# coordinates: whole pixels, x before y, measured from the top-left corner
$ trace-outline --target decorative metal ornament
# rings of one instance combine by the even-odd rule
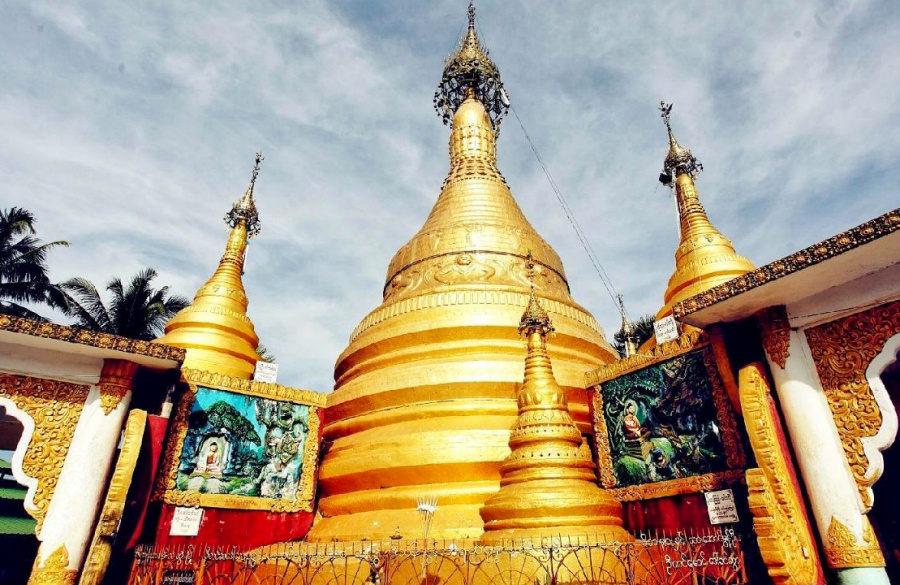
[[[468,30],[462,38],[456,51],[446,59],[442,76],[434,95],[434,106],[445,125],[449,125],[457,109],[468,96],[469,89],[484,106],[490,119],[493,130],[498,133],[501,120],[508,112],[510,101],[500,78],[500,72],[488,56],[488,51],[482,46],[475,29],[475,6],[470,2],[468,9]]]
[[[255,184],[259,171],[261,161],[264,160],[260,151],[255,154],[255,161],[250,184],[241,199],[233,205],[232,209],[226,214],[224,220],[230,228],[235,228],[239,223],[243,221],[245,225],[248,239],[258,235],[261,229],[261,225],[253,197],[253,192]]]
[[[672,186],[676,177],[681,174],[688,174],[695,179],[704,168],[699,161],[690,151],[679,144],[672,131],[670,121],[670,113],[673,105],[660,101],[661,116],[666,126],[669,143],[669,147],[664,164],[663,170],[659,178],[660,182],[668,186]]]

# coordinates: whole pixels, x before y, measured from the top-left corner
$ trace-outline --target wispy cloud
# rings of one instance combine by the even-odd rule
[[[246,186],[255,149],[267,155],[257,190],[264,231],[251,245],[245,281],[258,334],[279,360],[281,382],[329,390],[333,363],[357,322],[378,304],[388,259],[423,223],[445,173],[447,132],[430,108],[432,89],[464,23],[464,4],[458,3],[272,3],[219,2],[214,7],[177,3],[141,7],[132,3],[24,3],[0,8],[0,129],[0,172],[4,206],[22,205],[36,212],[44,239],[68,238],[73,246],[52,256],[53,274],[60,279],[79,274],[99,283],[152,265],[175,290],[190,295],[211,274],[225,243],[221,217]],[[655,108],[660,98],[675,102],[674,131],[707,166],[697,185],[712,220],[755,263],[762,264],[897,206],[900,96],[900,9],[889,3],[828,0],[799,6],[773,2],[750,5],[618,5],[599,3],[480,2],[478,26],[500,67],[514,106],[634,316],[656,310],[661,303],[676,241],[674,204],[668,190],[655,183],[665,150],[664,133]],[[619,323],[613,306],[570,228],[513,115],[502,125],[498,162],[524,212],[564,260],[574,295],[611,332]]]

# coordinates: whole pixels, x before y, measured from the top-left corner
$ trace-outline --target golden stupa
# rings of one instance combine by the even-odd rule
[[[697,194],[694,180],[703,167],[689,150],[680,145],[672,132],[670,118],[671,104],[660,104],[667,131],[669,147],[660,179],[665,185],[674,186],[680,221],[680,241],[675,253],[675,269],[669,280],[664,296],[664,304],[655,317],[658,319],[670,313],[674,304],[739,276],[755,268],[749,260],[736,252],[733,243],[711,224]]]
[[[246,313],[248,302],[242,280],[243,269],[248,239],[256,235],[261,228],[253,196],[253,192],[262,156],[257,153],[251,181],[243,196],[235,203],[224,219],[231,229],[224,253],[214,273],[197,291],[191,304],[183,309],[167,323],[164,335],[155,341],[187,349],[183,367],[210,371],[246,379],[252,377],[258,357],[257,349],[259,340],[252,323]]]
[[[533,257],[533,287],[558,328],[552,354],[559,382],[582,434],[590,430],[583,373],[615,358],[596,320],[572,299],[561,260],[523,216],[495,162],[496,129],[509,104],[497,70],[484,51],[475,32],[473,7],[469,8],[469,26],[456,52],[449,58],[435,97],[435,109],[451,124],[449,172],[436,203],[422,228],[396,253],[389,266],[381,305],[361,320],[335,367],[336,390],[329,397],[324,434],[327,452],[320,467],[318,516],[307,539],[317,541],[422,537],[422,522],[415,505],[423,497],[438,499],[429,534],[435,538],[479,538],[484,528],[478,509],[499,489],[500,465],[509,453],[508,441],[517,416],[516,393],[522,382],[522,350],[515,326],[529,298],[529,257]]]
[[[527,345],[524,381],[517,395],[518,417],[509,442],[511,452],[500,467],[501,489],[489,499],[481,510],[485,532],[480,541],[487,544],[497,544],[519,538],[563,534],[569,537],[586,536],[601,540],[630,540],[630,535],[623,529],[621,504],[608,492],[596,484],[595,467],[588,445],[569,414],[566,396],[555,379],[547,349],[546,336],[554,330],[548,314],[543,310],[532,289],[528,305],[520,321],[519,332],[525,337]]]

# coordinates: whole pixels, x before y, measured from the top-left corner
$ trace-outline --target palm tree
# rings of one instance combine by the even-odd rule
[[[150,282],[158,275],[151,267],[134,275],[126,287],[119,278],[111,279],[105,289],[111,293],[111,302],[107,305],[94,285],[85,278],[72,278],[60,284],[71,296],[67,311],[68,315],[75,318],[75,326],[90,330],[101,331],[138,339],[151,340],[161,335],[165,325],[171,317],[189,304],[189,299],[179,295],[168,296],[168,287],[153,289]]]
[[[0,209],[0,313],[45,320],[38,314],[22,305],[24,303],[48,305],[53,308],[64,309],[67,305],[66,293],[57,285],[50,282],[46,263],[48,252],[58,246],[69,246],[66,241],[58,241],[43,243],[37,236],[34,227],[36,220],[32,213],[22,208],[14,207],[7,209]]]
[[[654,315],[647,314],[631,322],[632,336],[635,346],[639,347],[646,341],[654,336]],[[625,333],[621,328],[613,335],[613,348],[618,352],[620,356],[625,356]]]

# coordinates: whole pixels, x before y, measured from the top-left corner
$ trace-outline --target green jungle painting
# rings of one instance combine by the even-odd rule
[[[603,415],[607,430],[611,460],[617,488],[671,480],[725,470],[726,458],[709,381],[701,351],[692,351],[603,383],[601,389]]]
[[[241,495],[290,500],[296,499],[299,484],[305,443],[309,428],[309,406],[215,389],[199,387],[188,418],[188,426],[181,452],[176,480],[176,490],[195,490],[201,493]]]

